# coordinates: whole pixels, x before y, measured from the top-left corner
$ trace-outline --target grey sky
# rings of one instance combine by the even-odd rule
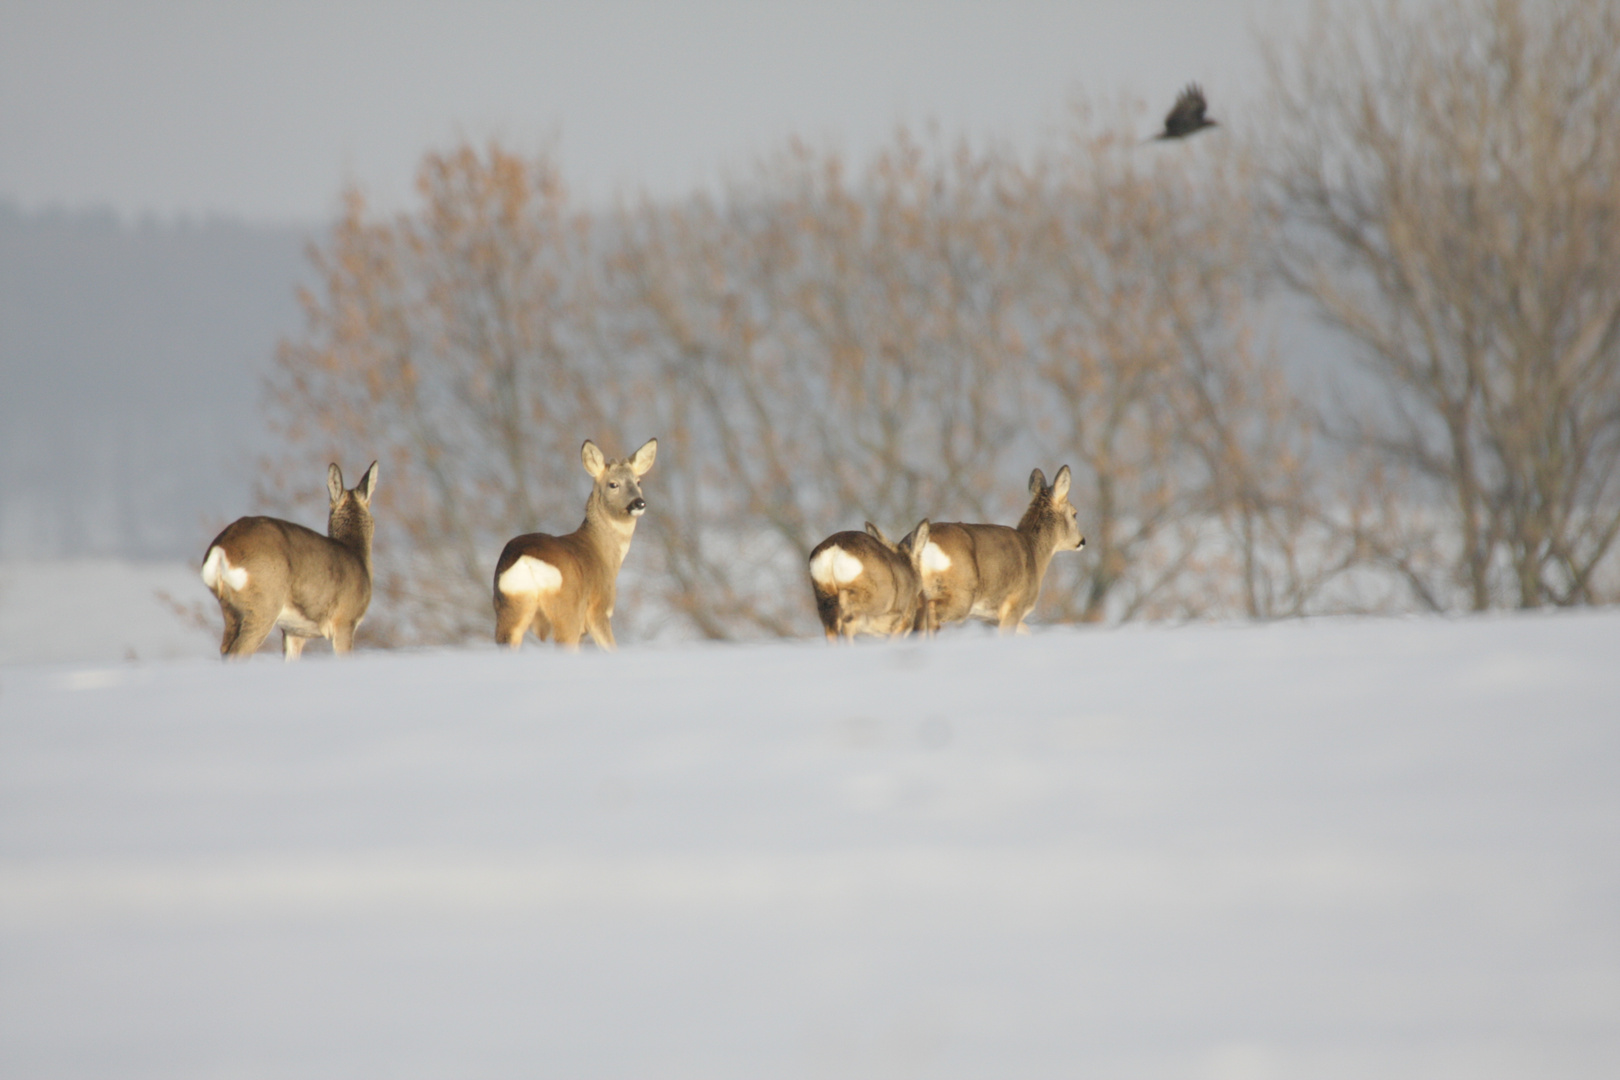
[[[324,0],[251,4],[178,0],[108,4],[91,0],[9,0],[0,41],[0,195],[26,207],[107,205],[129,215],[221,214],[268,222],[313,220],[329,215],[345,182],[358,182],[386,204],[405,197],[419,155],[460,135],[500,138],[521,149],[553,139],[570,184],[584,197],[603,200],[618,192],[676,193],[713,180],[795,133],[861,154],[888,136],[896,122],[940,121],[948,133],[991,134],[1026,144],[1059,119],[1071,92],[1144,99],[1147,129],[1188,79],[1205,83],[1216,115],[1258,84],[1254,28],[1304,6],[1296,0],[1069,0],[757,2],[686,0],[677,3]]]

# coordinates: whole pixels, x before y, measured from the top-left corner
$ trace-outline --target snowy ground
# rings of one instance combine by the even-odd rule
[[[0,664],[70,661],[109,661],[174,659],[217,654],[220,634],[218,608],[200,581],[197,570],[181,562],[135,562],[109,558],[87,558],[73,561],[0,561]],[[175,612],[175,603],[183,609],[195,608],[214,620],[206,630]]]
[[[986,1078],[1613,1078],[1620,1064],[1620,610],[1576,615],[1044,633],[1009,642],[968,634],[924,644],[835,649],[816,643],[623,649],[619,654],[451,652],[221,665],[207,640],[193,661],[0,665],[0,1076],[23,1078]]]

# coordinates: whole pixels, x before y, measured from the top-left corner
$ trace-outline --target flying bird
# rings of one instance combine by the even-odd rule
[[[1195,83],[1190,83],[1178,96],[1173,107],[1166,116],[1164,130],[1153,138],[1159,140],[1184,138],[1205,127],[1216,126],[1217,121],[1205,117],[1207,105],[1203,90]]]

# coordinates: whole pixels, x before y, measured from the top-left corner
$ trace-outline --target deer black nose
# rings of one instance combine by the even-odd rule
[[[639,497],[630,503],[628,508],[630,513],[637,515],[645,512],[646,504],[643,498]]]

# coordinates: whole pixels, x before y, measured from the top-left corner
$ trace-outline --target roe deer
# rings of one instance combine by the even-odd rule
[[[1048,487],[1040,469],[1033,470],[1028,484],[1033,499],[1016,528],[993,524],[935,523],[919,560],[924,592],[924,608],[920,624],[927,634],[944,625],[972,618],[995,623],[1002,632],[1028,632],[1023,620],[1034,607],[1049,563],[1055,552],[1082,549],[1085,542],[1077,523],[1077,510],[1067,499],[1071,481],[1069,466],[1064,465]]]
[[[576,650],[585,631],[603,650],[616,648],[609,619],[614,611],[617,576],[629,549],[637,521],[647,508],[638,481],[653,467],[658,441],[652,438],[626,460],[608,460],[594,443],[586,439],[581,451],[583,466],[594,482],[582,525],[572,533],[561,537],[533,532],[508,541],[497,562],[494,579],[496,642],[518,649],[530,628],[542,642],[550,635],[562,646]]]
[[[889,540],[878,527],[867,521],[864,532],[845,531],[834,534],[816,546],[809,558],[809,569],[818,613],[828,641],[851,640],[859,633],[885,637],[905,636],[915,628],[923,599],[918,561],[929,540],[930,523],[925,519],[897,544]]]
[[[370,504],[376,486],[378,466],[374,461],[353,490],[345,490],[339,465],[332,463],[327,474],[330,505],[327,537],[296,523],[265,516],[242,517],[225,528],[209,545],[201,572],[202,579],[218,600],[225,621],[221,656],[249,658],[276,626],[282,630],[284,660],[297,660],[308,637],[330,638],[335,654],[351,652],[355,632],[368,607],[372,588],[371,548],[374,525]]]

